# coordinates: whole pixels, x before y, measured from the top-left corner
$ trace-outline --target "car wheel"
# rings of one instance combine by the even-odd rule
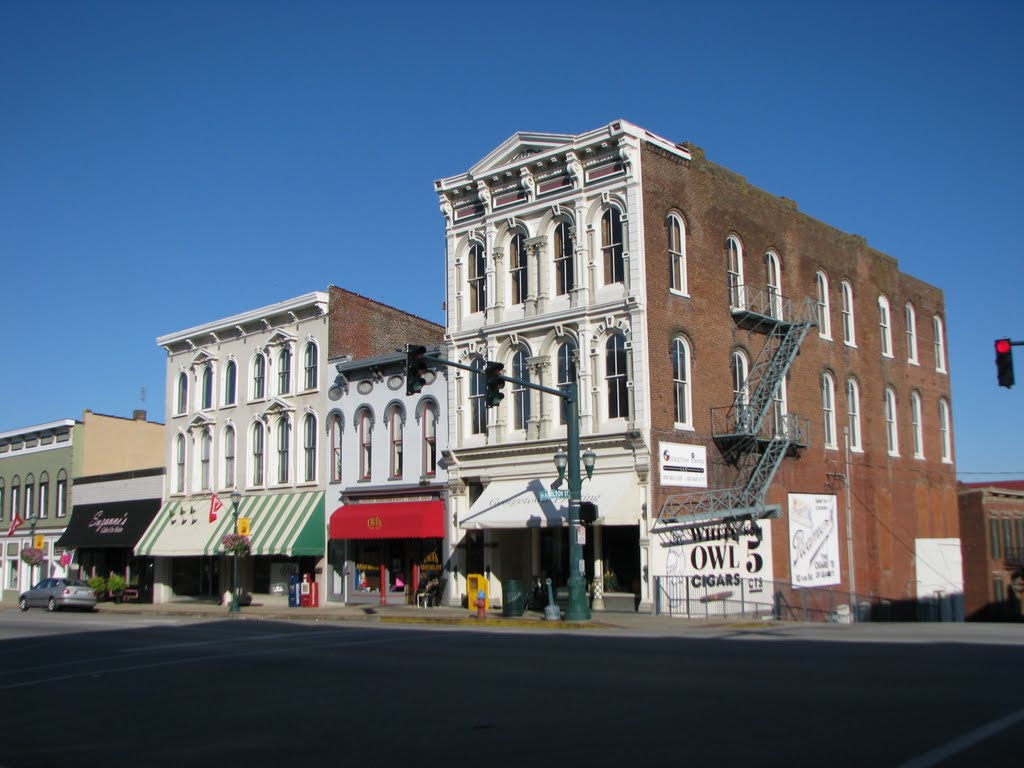
[[[30,608],[26,597],[21,597],[19,601],[19,607],[21,611],[26,611]]]
[[[58,609],[55,599],[51,597],[48,602],[47,607],[47,612],[56,612]]]

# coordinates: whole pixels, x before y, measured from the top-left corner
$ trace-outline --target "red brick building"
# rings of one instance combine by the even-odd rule
[[[959,509],[963,556],[965,613],[969,620],[1021,620],[1020,592],[1024,584],[1024,480],[1012,481],[961,483],[959,487]]]
[[[439,325],[350,291],[331,285],[328,289],[329,303],[328,358],[332,359],[347,355],[357,360],[392,353],[410,343],[430,345],[440,343],[443,338],[443,329]]]

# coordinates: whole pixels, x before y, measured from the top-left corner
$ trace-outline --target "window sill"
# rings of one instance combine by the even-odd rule
[[[854,342],[844,341],[844,346],[845,346],[852,349],[857,349],[857,344]]]
[[[689,292],[682,291],[675,289],[670,288],[669,291],[670,294],[684,298],[690,298]]]
[[[694,432],[695,428],[692,424],[678,423],[674,423],[673,428],[678,431],[683,431]]]

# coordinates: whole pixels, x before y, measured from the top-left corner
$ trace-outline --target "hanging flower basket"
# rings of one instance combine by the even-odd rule
[[[23,562],[31,566],[37,566],[43,564],[45,557],[45,553],[41,549],[33,547],[24,547],[21,551],[20,555]]]
[[[221,543],[225,550],[237,556],[250,554],[250,537],[244,536],[233,533],[229,533],[224,536]]]

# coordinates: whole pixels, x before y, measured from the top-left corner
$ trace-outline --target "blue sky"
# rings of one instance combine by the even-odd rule
[[[997,388],[992,341],[1002,335],[1024,340],[1020,311],[1024,266],[1020,244],[1024,52],[1019,40],[1024,4],[1017,2],[775,2],[490,3],[194,2],[62,2],[0,1],[0,252],[7,331],[0,339],[0,431],[93,411],[126,416],[140,406],[162,421],[164,358],[155,337],[335,284],[442,323],[444,229],[432,183],[467,168],[516,131],[580,133],[622,117],[673,141],[692,141],[720,164],[898,259],[902,270],[945,290],[958,472],[963,480],[1024,476],[1024,348],[1016,349],[1019,388]]]

